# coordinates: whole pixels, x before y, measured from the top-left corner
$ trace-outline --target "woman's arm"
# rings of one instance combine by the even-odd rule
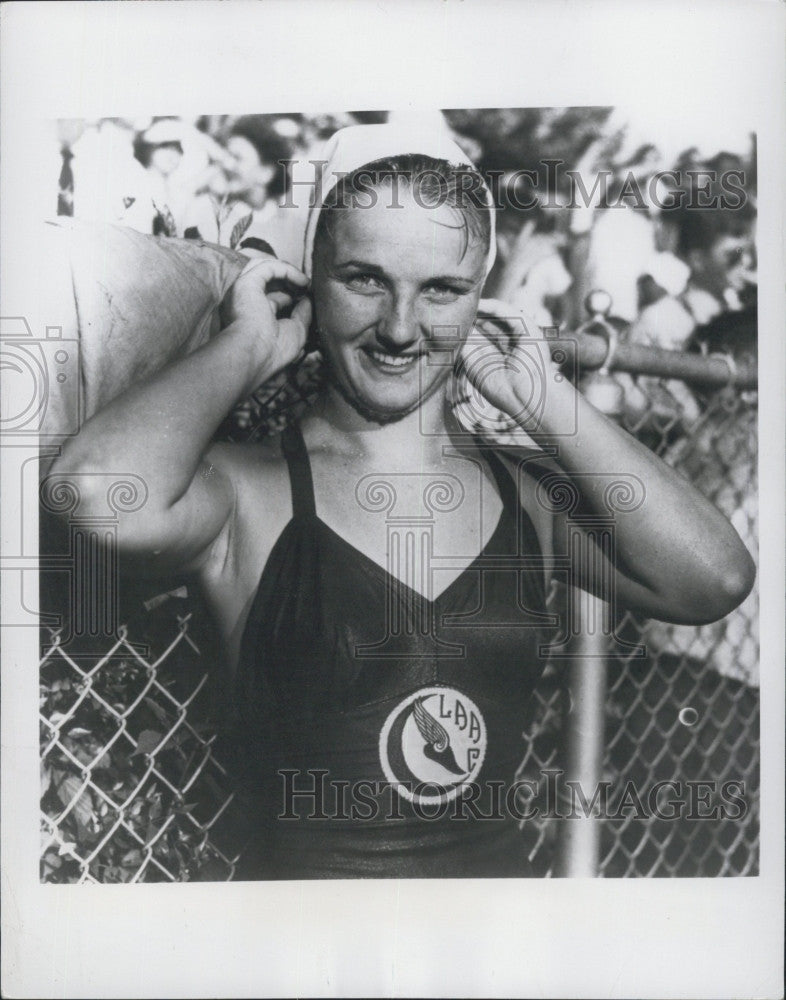
[[[216,429],[233,405],[295,358],[303,346],[310,319],[310,302],[304,298],[295,306],[290,319],[277,319],[274,305],[282,302],[281,292],[267,293],[272,281],[302,290],[306,283],[305,275],[290,265],[267,257],[249,262],[226,298],[222,312],[227,324],[218,336],[191,354],[170,364],[151,378],[128,389],[85,423],[77,436],[67,442],[49,475],[76,483],[80,496],[79,516],[104,514],[107,474],[134,474],[143,480],[148,496],[139,511],[119,515],[118,545],[129,554],[146,557],[156,569],[197,568],[230,523],[235,501],[234,482],[221,458],[222,448],[208,449]]]
[[[539,443],[557,447],[556,460],[579,492],[582,511],[608,518],[613,514],[615,544],[614,565],[596,548],[593,570],[576,568],[576,584],[646,616],[674,622],[701,624],[722,618],[743,600],[753,585],[755,569],[749,553],[730,523],[703,495],[638,441],[594,408],[564,379],[556,379],[547,346],[531,334],[540,332],[521,323],[516,345],[510,346],[492,333],[478,349],[474,360],[470,348],[467,368],[469,376],[488,399],[513,417]],[[607,503],[609,485],[626,479],[641,496],[626,509],[611,510]],[[565,553],[568,514],[561,514],[555,526],[555,553]],[[535,391],[528,373],[535,363],[550,373],[544,391]],[[574,519],[570,527],[591,545],[591,532]],[[562,437],[560,433],[572,421],[576,433]],[[507,307],[498,303],[491,306],[502,315]]]

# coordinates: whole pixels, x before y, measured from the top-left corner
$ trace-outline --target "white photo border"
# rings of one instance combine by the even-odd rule
[[[45,327],[36,293],[34,219],[38,123],[64,117],[438,108],[621,105],[679,117],[714,115],[742,121],[758,135],[761,524],[768,527],[761,546],[762,812],[760,875],[752,878],[397,882],[343,882],[78,886],[40,885],[38,877],[37,629],[7,628],[3,636],[3,993],[15,997],[381,996],[774,997],[782,990],[783,807],[784,351],[784,123],[786,110],[783,4],[764,2],[637,5],[581,2],[478,3],[471,0],[403,0],[395,4],[286,1],[121,3],[13,3],[2,7],[2,308],[10,316],[17,307]],[[4,517],[15,517],[25,498],[4,492]]]

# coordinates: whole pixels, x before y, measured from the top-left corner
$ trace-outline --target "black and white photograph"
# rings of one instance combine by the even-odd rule
[[[782,926],[783,245],[783,95],[750,62],[753,51],[783,79],[783,10],[766,3],[674,13],[674,34],[652,13],[613,29],[616,6],[446,3],[374,10],[349,4],[62,4],[44,34],[64,67],[61,40],[83,45],[61,99],[37,79],[24,103],[17,59],[5,68],[2,347],[5,919],[14,942],[3,960],[7,995],[117,996],[310,995],[777,996]],[[566,42],[572,57],[549,74],[517,67],[515,39],[545,67],[571,12],[587,26]],[[643,33],[664,41],[662,79],[640,82],[634,58],[605,54],[648,50]],[[33,4],[5,7],[6,34],[32,37]],[[552,966],[566,945],[584,967],[533,970],[536,939]],[[724,76],[736,25],[747,79]],[[691,25],[716,47],[692,49],[684,35]],[[73,933],[80,941],[74,966],[58,964]],[[399,61],[395,54],[416,23],[425,29]],[[22,912],[48,927],[32,945]],[[335,40],[335,50],[307,57],[318,38]],[[756,962],[738,949],[742,936],[761,950]],[[581,66],[597,66],[603,87],[588,82]],[[340,56],[369,73],[365,88]]]

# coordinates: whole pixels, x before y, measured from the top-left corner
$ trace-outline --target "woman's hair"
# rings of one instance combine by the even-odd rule
[[[314,240],[315,249],[322,238],[330,238],[337,213],[346,208],[368,206],[372,189],[378,190],[385,186],[390,187],[392,199],[394,182],[410,189],[417,204],[427,208],[435,208],[445,205],[456,210],[460,219],[459,226],[465,233],[464,253],[471,242],[480,241],[488,252],[491,235],[490,207],[484,182],[479,172],[466,165],[454,166],[447,161],[420,154],[404,154],[373,161],[353,171],[341,179],[327,194],[319,214]]]
[[[153,154],[156,149],[166,147],[175,148],[182,156],[183,150],[182,143],[176,140],[163,142],[149,143],[138,137],[134,142],[133,150],[135,158],[146,168],[150,166]]]

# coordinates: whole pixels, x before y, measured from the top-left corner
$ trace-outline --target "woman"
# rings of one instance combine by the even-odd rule
[[[90,473],[118,454],[148,484],[148,502],[119,525],[120,545],[154,567],[188,570],[197,576],[227,643],[248,806],[257,833],[242,874],[249,878],[527,875],[516,818],[513,779],[520,755],[521,718],[544,667],[547,635],[555,622],[546,609],[546,586],[566,544],[568,512],[548,502],[549,486],[571,475],[584,511],[603,513],[609,482],[629,476],[645,493],[616,517],[615,559],[595,548],[595,574],[574,565],[573,581],[649,616],[675,621],[706,621],[725,615],[750,589],[753,571],[749,556],[725,518],[654,456],[588,405],[556,371],[547,350],[514,320],[475,327],[483,284],[494,258],[493,214],[483,181],[452,142],[412,139],[391,126],[359,126],[337,132],[326,150],[320,197],[309,215],[303,271],[265,255],[249,263],[225,302],[225,327],[215,340],[128,391],[87,422],[59,459],[55,474]],[[210,443],[229,408],[300,355],[311,329],[318,338],[329,374],[323,393],[303,421],[274,440],[243,446]],[[491,404],[557,455],[557,466],[536,448],[503,458],[465,432],[450,413],[448,391],[460,348],[467,377]],[[483,302],[484,311],[504,318],[504,305]],[[566,417],[576,428],[565,438]]]

